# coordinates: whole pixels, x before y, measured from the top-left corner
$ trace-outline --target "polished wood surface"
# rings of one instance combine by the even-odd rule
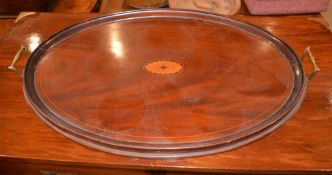
[[[308,85],[306,97],[300,109],[290,121],[268,136],[262,139],[241,148],[223,153],[200,157],[179,159],[154,160],[124,157],[98,151],[80,145],[58,134],[41,121],[36,116],[26,103],[22,91],[22,79],[6,68],[10,63],[13,56],[19,48],[20,43],[30,46],[33,36],[39,35],[41,42],[63,28],[80,21],[94,17],[99,14],[74,15],[48,14],[36,14],[24,18],[17,22],[1,43],[0,49],[1,57],[0,61],[1,69],[0,93],[1,101],[0,115],[1,121],[0,126],[1,132],[0,136],[1,142],[0,150],[1,160],[5,161],[12,158],[19,162],[27,161],[31,163],[41,162],[62,165],[78,165],[93,167],[107,167],[133,169],[166,170],[180,171],[241,172],[285,173],[294,172],[330,172],[332,167],[332,148],[331,144],[332,136],[332,84],[332,51],[332,35],[324,26],[310,19],[321,17],[316,15],[306,16],[308,15],[284,17],[235,17],[259,26],[278,36],[285,41],[300,55],[307,46],[311,46],[321,70]],[[23,55],[18,65],[22,68],[25,63],[27,56]],[[304,62],[306,72],[311,71],[311,63]]]
[[[95,19],[65,30],[49,40],[34,52],[25,68],[24,87],[27,100],[44,121],[65,135],[85,145],[122,155],[147,158],[168,158],[198,156],[230,150],[262,137],[288,120],[301,104],[306,87],[306,81],[299,61],[291,50],[276,38],[251,25],[220,16],[197,12],[159,9],[120,13]]]
[[[10,30],[14,23],[15,19],[0,19],[0,27],[1,25],[0,32],[0,41],[1,41],[3,36]]]

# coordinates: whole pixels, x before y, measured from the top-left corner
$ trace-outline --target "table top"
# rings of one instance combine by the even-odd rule
[[[271,17],[236,16],[234,17],[258,26],[272,33],[289,44],[298,55],[302,55],[305,48],[310,46],[312,51],[321,70],[308,84],[306,97],[299,111],[285,124],[271,134],[250,144],[228,152],[199,157],[175,159],[147,159],[119,156],[85,147],[62,136],[50,128],[39,119],[25,101],[22,89],[22,79],[16,74],[7,70],[8,66],[21,44],[32,50],[41,42],[62,29],[75,23],[101,15],[102,14],[59,14],[37,13],[25,17],[17,21],[11,30],[2,40],[0,44],[0,51],[1,55],[0,62],[1,69],[0,80],[1,99],[0,104],[0,141],[0,151],[1,159],[34,162],[47,162],[66,165],[75,164],[98,167],[109,167],[135,169],[196,171],[225,172],[301,172],[332,171],[332,58],[332,36],[329,30],[317,21],[321,19],[320,15],[281,16]],[[28,55],[23,54],[20,60],[17,64],[19,68],[23,68]],[[304,61],[305,72],[309,73],[312,67],[309,61]]]

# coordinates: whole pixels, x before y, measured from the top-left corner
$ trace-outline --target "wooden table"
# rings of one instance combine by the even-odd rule
[[[332,174],[332,36],[329,30],[317,21],[323,18],[319,15],[281,16],[269,17],[238,16],[234,17],[261,27],[279,37],[290,45],[298,55],[302,55],[305,48],[309,45],[316,58],[321,71],[309,82],[306,96],[302,106],[293,118],[280,128],[271,134],[255,142],[231,151],[207,156],[179,159],[145,159],[126,157],[106,153],[85,147],[64,137],[51,129],[39,119],[26,103],[22,89],[22,79],[13,72],[8,71],[7,67],[22,43],[27,47],[31,46],[39,40],[43,41],[61,29],[77,22],[99,16],[101,14],[59,14],[37,13],[18,20],[13,27],[2,40],[0,46],[0,160],[0,174],[21,174],[25,173],[36,174],[52,174],[52,172],[79,174],[104,174],[108,173],[127,174],[145,174],[166,172],[166,174],[185,174],[198,172],[225,173],[262,173],[266,174],[279,173],[327,173]],[[23,68],[28,55],[23,55],[18,63],[18,67]],[[304,63],[305,70],[309,74],[312,65],[308,62]]]

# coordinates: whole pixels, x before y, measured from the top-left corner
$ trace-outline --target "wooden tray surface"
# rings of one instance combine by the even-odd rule
[[[132,156],[159,158],[203,155],[227,150],[240,146],[263,136],[270,132],[288,119],[297,109],[302,101],[305,89],[305,80],[301,66],[295,54],[289,47],[272,35],[244,22],[220,16],[204,13],[173,10],[150,10],[146,11],[134,11],[101,17],[84,22],[64,30],[54,36],[37,48],[30,58],[25,70],[25,90],[27,99],[38,114],[55,129],[67,136],[85,145],[113,153]]]

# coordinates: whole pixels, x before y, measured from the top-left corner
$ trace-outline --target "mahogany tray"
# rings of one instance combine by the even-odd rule
[[[148,158],[173,158],[205,155],[229,150],[243,145],[265,136],[284,123],[294,114],[301,104],[305,94],[307,80],[304,74],[300,61],[292,49],[279,39],[265,31],[247,23],[235,19],[207,13],[177,10],[162,9],[123,12],[96,18],[77,24],[59,32],[40,45],[32,54],[26,66],[24,74],[24,89],[27,101],[39,116],[48,124],[63,135],[84,145],[104,151],[121,155]]]

